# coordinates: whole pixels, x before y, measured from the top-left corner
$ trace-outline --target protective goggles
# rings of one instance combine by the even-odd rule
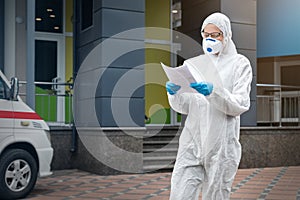
[[[219,37],[224,33],[220,32],[215,32],[209,33],[202,31],[201,34],[203,38],[206,38],[210,36],[212,38],[217,38]]]

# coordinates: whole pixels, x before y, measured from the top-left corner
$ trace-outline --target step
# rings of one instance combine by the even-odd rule
[[[143,168],[144,172],[154,171],[163,170],[172,170],[174,168],[174,164],[171,164],[167,165],[152,165],[144,166]]]
[[[171,152],[176,152],[177,154],[178,148],[163,148],[159,149],[155,148],[144,148],[143,151],[143,153],[148,153],[153,152],[158,153],[162,152],[160,153]]]
[[[175,162],[176,158],[176,156],[164,156],[159,157],[153,156],[155,157],[151,156],[153,157],[144,157],[143,160],[143,164],[144,166],[155,165],[169,165]]]
[[[161,148],[167,146],[169,147],[167,148],[177,148],[179,144],[179,142],[175,140],[176,141],[172,140],[174,141],[143,141],[143,147],[144,149],[149,148]]]
[[[143,138],[143,167],[144,171],[152,171],[171,170],[173,169],[177,154],[179,143],[179,134],[167,133],[168,134],[164,133],[165,134],[150,135]]]
[[[146,133],[143,135],[147,136],[156,137],[160,137],[160,136],[164,137],[164,136],[168,137],[172,137],[177,136],[177,137],[181,135],[180,134],[174,133],[163,133],[149,134]]]
[[[156,160],[154,161],[159,160],[157,161],[166,160],[175,160],[176,158],[176,156],[163,156],[159,157],[143,157],[143,161],[153,161]]]
[[[166,141],[170,141],[176,139],[174,140],[179,140],[179,135],[169,134],[160,134],[151,136],[144,135],[143,139],[145,140],[143,141],[159,141],[161,140]]]
[[[150,148],[148,149],[144,149],[143,152],[143,156],[146,157],[152,156],[152,157],[169,156],[176,156],[177,154],[178,148],[166,148],[158,149],[154,148]]]
[[[160,150],[158,149],[163,149],[167,148],[165,149],[174,148],[178,148],[179,144],[173,143],[169,143],[171,144],[148,144],[145,146],[144,144],[143,149],[155,149]]]
[[[157,141],[146,141],[148,140],[144,141],[143,142],[144,145],[151,144],[167,144],[171,143],[173,144],[177,144],[180,142],[176,140],[169,141],[165,141],[161,140]]]

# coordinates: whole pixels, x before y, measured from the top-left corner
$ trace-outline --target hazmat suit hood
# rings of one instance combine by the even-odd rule
[[[224,39],[223,42],[223,48],[220,53],[216,56],[217,55],[214,55],[215,59],[219,62],[225,58],[227,58],[227,59],[237,54],[236,46],[232,40],[232,33],[231,26],[229,18],[225,15],[221,13],[214,13],[210,15],[204,20],[204,21],[201,28],[201,32],[203,31],[205,27],[209,24],[213,24],[219,28],[222,31]]]

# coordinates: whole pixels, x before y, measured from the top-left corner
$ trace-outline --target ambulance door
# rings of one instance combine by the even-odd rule
[[[14,119],[13,116],[14,116],[12,108],[12,101],[10,101],[10,92],[8,87],[0,75],[0,143],[4,142],[6,138],[10,137],[8,136],[13,136]]]

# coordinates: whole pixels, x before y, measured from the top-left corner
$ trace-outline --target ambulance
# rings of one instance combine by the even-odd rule
[[[51,145],[50,138],[49,128],[46,122],[26,104],[22,100],[18,94],[19,87],[17,78],[12,78],[10,83],[0,70],[0,199],[17,199],[26,197],[31,192],[35,185],[37,177],[41,177],[48,176],[52,174],[50,165],[53,157],[53,149]]]

